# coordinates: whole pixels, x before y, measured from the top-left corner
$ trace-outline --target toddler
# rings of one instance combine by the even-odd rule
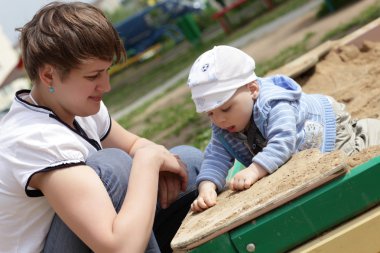
[[[192,210],[196,212],[202,211],[216,204],[216,194],[224,188],[228,171],[232,166],[235,159],[242,163],[246,168],[237,173],[228,184],[231,190],[245,190],[261,178],[275,171],[289,159],[295,153],[305,149],[318,148],[322,152],[328,152],[337,149],[341,149],[349,155],[366,147],[380,143],[380,120],[368,119],[356,122],[352,120],[350,114],[344,110],[344,105],[335,101],[332,97],[316,94],[305,94],[298,83],[285,75],[278,75],[262,78],[255,76],[255,61],[247,54],[235,47],[223,46],[217,46],[201,55],[195,62],[190,71],[188,82],[196,108],[199,113],[207,113],[212,122],[212,137],[205,151],[205,156],[197,182],[199,195],[192,205]]]

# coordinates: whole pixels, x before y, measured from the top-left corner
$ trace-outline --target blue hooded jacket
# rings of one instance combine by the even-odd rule
[[[334,150],[335,146],[336,132],[336,121],[334,112],[331,104],[326,96],[315,94],[307,94],[303,93],[301,87],[292,79],[286,76],[279,75],[263,78],[258,78],[259,88],[259,95],[253,106],[253,122],[266,140],[268,144],[259,153],[253,155],[250,150],[236,133],[231,133],[212,124],[212,137],[205,151],[205,158],[197,179],[198,184],[202,181],[206,180],[214,182],[219,190],[223,189],[228,171],[232,166],[235,158],[247,167],[253,162],[257,163],[267,170],[271,174],[287,161],[293,154],[302,150],[313,148],[318,148],[323,152],[328,152]]]

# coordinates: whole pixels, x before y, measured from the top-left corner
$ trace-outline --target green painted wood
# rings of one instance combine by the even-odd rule
[[[228,233],[226,233],[221,235],[194,249],[188,252],[193,253],[213,253],[211,252],[220,253],[236,253],[238,252],[234,246],[232,242]]]
[[[243,225],[230,232],[231,239],[235,245],[239,252],[248,252],[245,247],[252,242],[255,246],[255,253],[285,252],[315,237],[337,225],[359,214],[380,203],[380,156],[355,168],[342,177],[335,180],[300,197],[283,206],[276,209],[260,217],[253,221]],[[213,251],[197,251],[200,252],[215,252]]]

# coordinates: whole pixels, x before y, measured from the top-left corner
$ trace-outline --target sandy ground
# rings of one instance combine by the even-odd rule
[[[342,47],[338,50],[331,51],[325,58],[320,61],[312,71],[305,78],[303,88],[306,93],[320,93],[332,96],[340,102],[345,103],[347,107],[346,109],[350,112],[354,118],[380,118],[380,43],[366,42],[361,49],[354,46],[348,46]]]

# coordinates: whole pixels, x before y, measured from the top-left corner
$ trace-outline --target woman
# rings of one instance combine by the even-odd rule
[[[102,96],[110,90],[108,70],[112,64],[126,58],[121,41],[112,25],[98,9],[86,3],[64,3],[54,2],[44,7],[22,28],[20,40],[25,68],[33,84],[31,91],[24,90],[17,92],[11,108],[0,124],[0,236],[2,240],[0,252],[133,252],[160,252],[152,228],[156,213],[155,232],[162,251],[170,251],[170,242],[195,196],[193,184],[203,156],[200,151],[192,147],[180,146],[169,151],[164,147],[130,133],[109,117],[108,111],[102,101]],[[157,195],[160,201],[157,205]]]

